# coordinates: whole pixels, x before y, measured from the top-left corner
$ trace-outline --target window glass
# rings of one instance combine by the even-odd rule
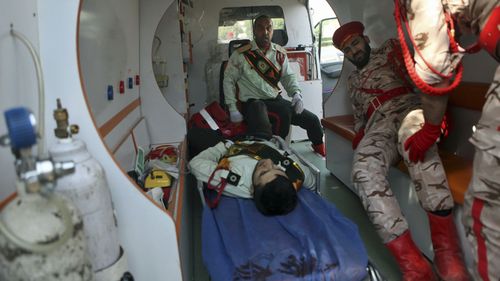
[[[321,32],[320,61],[321,64],[327,63],[338,62],[342,62],[344,57],[343,53],[339,50],[333,46],[332,39],[333,34],[339,26],[339,21],[335,18],[329,18],[331,19],[326,19],[320,22],[315,28],[314,32],[316,36],[319,36],[319,28],[321,28]]]
[[[223,8],[220,12],[219,16],[218,35],[218,44],[226,44],[235,39],[253,39],[253,29],[252,31],[253,20],[260,15],[264,14],[269,16],[273,22],[273,30],[283,30],[286,32],[285,22],[282,8],[278,6],[255,6],[251,7],[245,7]]]

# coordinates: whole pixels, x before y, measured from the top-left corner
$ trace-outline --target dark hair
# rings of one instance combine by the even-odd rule
[[[297,193],[291,181],[284,176],[278,175],[275,179],[262,186],[254,186],[254,195],[253,199],[256,206],[259,211],[266,216],[279,215],[284,215],[292,211],[295,207],[297,203]]]
[[[254,19],[252,27],[253,27],[254,30],[256,26],[256,22],[263,19],[267,19],[271,20],[271,17],[267,16],[269,15],[262,14],[258,16]]]

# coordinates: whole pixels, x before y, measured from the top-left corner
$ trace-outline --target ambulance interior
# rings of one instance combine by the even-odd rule
[[[232,40],[252,39],[251,20],[258,14],[267,13],[274,21],[274,42],[285,47],[305,98],[304,106],[319,117],[324,128],[327,156],[323,158],[313,152],[304,130],[293,126],[287,140],[292,148],[320,170],[320,193],[356,224],[367,251],[370,263],[381,278],[368,280],[400,280],[400,273],[395,261],[378,237],[352,187],[350,176],[351,167],[352,111],[346,87],[347,77],[354,68],[332,44],[331,36],[339,24],[354,20],[363,21],[373,49],[389,38],[396,38],[393,1],[343,0],[274,0],[270,1],[198,0],[89,0],[45,1],[25,0],[9,4],[0,13],[0,108],[2,112],[15,106],[30,108],[43,126],[38,146],[43,151],[55,144],[53,112],[58,98],[69,113],[69,123],[79,125],[79,132],[74,136],[85,142],[89,151],[104,169],[113,204],[120,244],[127,255],[128,270],[139,280],[211,280],[201,259],[201,215],[203,208],[196,180],[188,171],[186,134],[190,117],[212,102],[221,100],[221,67],[229,54],[228,46]],[[456,224],[460,226],[461,206],[467,181],[470,177],[473,148],[468,139],[479,117],[484,95],[497,65],[482,51],[477,54],[465,56],[463,82],[450,102],[451,135],[440,144],[450,184],[457,187],[454,192]],[[409,222],[416,244],[429,259],[433,258],[427,218],[419,205],[413,184],[404,170],[392,166],[389,177],[392,187]],[[130,172],[138,169],[136,160],[160,145],[168,145],[178,156],[170,164],[170,190],[141,189],[133,180]],[[16,197],[14,157],[8,148],[2,147],[0,152],[3,168],[0,172],[2,181],[0,210]],[[33,45],[39,56],[43,73],[43,83],[41,87],[29,52],[19,38],[11,35],[11,29],[23,33]],[[472,263],[464,231],[459,231],[467,265]],[[0,135],[6,134],[7,128],[2,120],[0,124]],[[45,91],[44,98],[39,99],[40,87]],[[474,41],[473,37],[464,39],[466,43]]]

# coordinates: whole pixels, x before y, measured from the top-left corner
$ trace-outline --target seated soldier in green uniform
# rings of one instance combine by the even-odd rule
[[[273,31],[272,21],[269,16],[261,15],[255,19],[253,26],[254,41],[239,48],[231,56],[224,74],[223,86],[226,104],[229,108],[231,122],[236,123],[243,121],[243,116],[249,126],[259,126],[268,119],[268,111],[279,116],[278,135],[284,138],[288,135],[290,124],[297,125],[306,130],[314,151],[323,156],[326,154],[323,139],[323,131],[318,117],[310,111],[304,109],[301,92],[294,72],[289,66],[286,50],[282,47],[271,42]],[[288,94],[292,98],[291,102],[282,98],[280,94],[278,83],[281,82]],[[261,103],[265,105],[260,112],[248,110],[251,103]],[[242,116],[236,105],[236,90],[237,86],[239,90],[239,99],[242,103]]]

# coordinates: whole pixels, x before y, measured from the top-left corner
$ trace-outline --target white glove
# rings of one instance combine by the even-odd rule
[[[234,143],[234,142],[228,139],[225,139],[224,141],[224,145],[226,149],[229,149]]]
[[[230,121],[233,123],[238,123],[243,121],[243,117],[241,113],[237,110],[233,111],[230,111]]]
[[[296,93],[295,93],[292,99],[292,105],[296,114],[300,114],[303,112],[304,108],[303,102],[302,99],[303,99],[302,95],[298,92]]]

